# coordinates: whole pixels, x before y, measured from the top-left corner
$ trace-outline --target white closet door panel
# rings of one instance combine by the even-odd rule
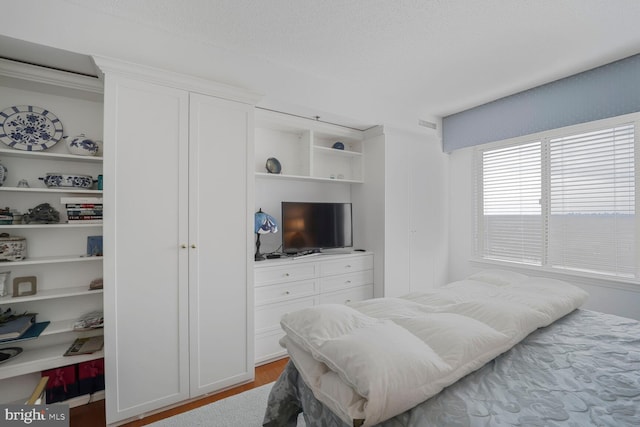
[[[107,419],[109,423],[177,402],[188,398],[188,250],[180,248],[180,243],[187,243],[188,231],[188,181],[186,177],[188,165],[188,94],[182,91],[132,80],[113,78],[107,75],[105,95],[105,135],[110,149],[105,151],[105,205],[110,212],[105,228],[105,251],[110,257],[105,256],[105,329],[107,362]]]
[[[385,196],[384,211],[384,297],[396,297],[410,292],[409,257],[410,228],[408,207],[409,193],[409,181],[407,160],[412,154],[407,143],[403,140],[388,137],[387,145],[385,153],[385,167],[387,171],[384,198]]]
[[[409,292],[416,292],[425,291],[434,287],[434,272],[435,268],[434,261],[437,257],[438,246],[434,236],[434,231],[441,227],[441,222],[436,221],[435,211],[440,207],[437,202],[438,198],[434,197],[434,188],[439,181],[434,179],[432,170],[437,167],[429,165],[429,160],[432,156],[429,144],[420,141],[410,143],[407,169],[409,173],[409,187],[408,209],[410,218],[409,251]]]
[[[199,395],[253,378],[253,311],[252,275],[248,274],[253,233],[248,224],[253,224],[253,216],[248,204],[249,146],[253,124],[253,109],[249,105],[191,93],[190,106],[190,227],[189,234],[190,254],[191,396]]]

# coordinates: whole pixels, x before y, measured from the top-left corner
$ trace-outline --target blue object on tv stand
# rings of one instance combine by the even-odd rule
[[[332,148],[342,150],[344,150],[344,145],[343,143],[338,141],[333,144]]]

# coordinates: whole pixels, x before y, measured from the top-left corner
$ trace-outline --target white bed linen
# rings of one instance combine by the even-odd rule
[[[378,298],[345,305],[325,304],[289,313],[282,317],[281,325],[286,335],[280,342],[288,351],[292,361],[316,397],[350,425],[372,426],[405,411],[434,395],[444,388],[506,351],[536,329],[548,325],[582,305],[589,295],[579,288],[559,280],[530,277],[492,269],[469,279],[456,282],[428,292],[413,293],[400,298]]]

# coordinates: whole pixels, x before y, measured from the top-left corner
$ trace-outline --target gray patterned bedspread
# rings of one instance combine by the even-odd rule
[[[381,427],[544,426],[569,426],[573,427],[596,426],[640,426],[640,322],[616,316],[584,310],[576,310],[548,327],[537,330],[513,348],[447,388],[437,395],[405,412],[378,425]],[[307,427],[349,427],[316,399],[298,374],[294,365],[290,361],[270,393],[263,425],[271,427],[295,427],[298,413],[302,411]]]

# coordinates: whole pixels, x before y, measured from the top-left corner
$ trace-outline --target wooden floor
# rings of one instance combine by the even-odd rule
[[[276,380],[284,368],[289,359],[282,359],[271,363],[257,367],[255,371],[255,381],[214,395],[207,396],[201,399],[187,403],[181,406],[146,417],[140,420],[136,420],[123,425],[123,427],[134,427],[143,426],[151,423],[216,401],[271,382]],[[96,402],[71,409],[70,414],[70,427],[83,427],[88,426],[97,427],[106,426],[105,415],[105,400]]]

